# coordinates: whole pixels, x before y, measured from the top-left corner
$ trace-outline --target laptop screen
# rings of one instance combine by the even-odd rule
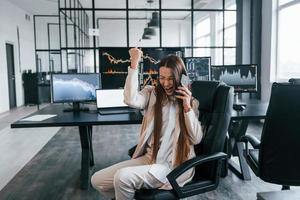
[[[123,107],[127,107],[129,106],[124,103],[124,97],[123,95],[124,89],[108,89],[104,90],[96,90],[96,96],[97,108],[106,108]]]

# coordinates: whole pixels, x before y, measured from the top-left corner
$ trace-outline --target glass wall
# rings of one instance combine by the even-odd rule
[[[137,46],[142,47],[181,47],[186,48],[185,52],[189,52],[189,56],[211,56],[211,60],[212,64],[236,64],[236,4],[235,0],[212,0],[208,1],[192,0],[183,0],[179,1],[165,0],[142,1],[140,0],[117,0],[107,1],[85,0],[69,0],[71,1],[60,0],[60,18],[64,27],[61,29],[62,41],[62,47],[66,49],[80,47],[95,49],[106,47],[133,47]],[[78,43],[78,36],[82,32],[87,43]],[[84,25],[80,25],[81,20]]]
[[[97,34],[92,31],[94,30],[89,30],[93,25],[93,11],[84,9],[92,7],[92,1],[88,1],[70,0],[71,1],[60,0],[59,16],[60,26],[60,48],[62,61],[61,63],[62,73],[71,72],[93,72],[97,65],[96,62],[96,56],[90,53],[91,50],[95,50],[93,42],[93,34]],[[90,59],[95,60],[92,66],[93,70],[91,70]],[[84,8],[82,3],[84,3]]]
[[[48,64],[43,64],[42,69],[56,70],[61,68],[61,71],[68,71],[68,69],[83,69],[83,61],[86,60],[84,50],[93,51],[94,71],[100,70],[95,67],[98,65],[96,52],[98,48],[105,47],[132,47],[136,46],[143,47],[184,47],[190,56],[210,56],[212,64],[236,64],[236,33],[237,29],[236,24],[237,8],[235,0],[212,0],[208,1],[192,0],[183,0],[179,1],[163,0],[144,1],[136,0],[115,0],[107,1],[85,0],[58,0],[59,8],[58,17],[54,20],[37,19],[36,28],[37,50],[53,50],[54,54],[39,56],[40,59],[48,57]],[[57,66],[57,51],[65,50],[60,56],[60,66]],[[284,1],[281,6],[287,4]],[[279,46],[285,44],[280,42]],[[289,4],[294,1],[288,1]]]
[[[207,2],[199,1],[194,0],[193,22],[193,50],[194,56],[198,56],[202,57],[206,56],[210,56],[212,65],[221,65],[236,64],[236,13],[236,5],[235,1],[224,1],[224,6],[222,0],[208,1]]]

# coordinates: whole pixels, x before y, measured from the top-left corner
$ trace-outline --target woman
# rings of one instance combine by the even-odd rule
[[[142,188],[157,188],[170,189],[171,187],[167,180],[166,175],[173,169],[185,161],[195,156],[193,145],[198,144],[201,140],[203,135],[200,123],[198,120],[198,103],[196,99],[192,98],[192,94],[185,86],[181,86],[180,81],[183,74],[186,75],[184,64],[180,58],[174,55],[166,56],[159,64],[159,81],[157,87],[147,86],[142,90],[138,92],[138,65],[142,55],[142,51],[136,48],[129,49],[131,64],[128,70],[128,74],[125,85],[124,96],[124,100],[129,106],[141,109],[144,109],[145,113],[138,140],[138,144],[131,160],[124,161],[96,172],[92,177],[91,181],[94,188],[108,198],[115,198],[118,200],[126,200],[133,199],[135,190]],[[178,183],[182,185],[191,180],[194,174],[194,169],[190,169],[177,179]]]

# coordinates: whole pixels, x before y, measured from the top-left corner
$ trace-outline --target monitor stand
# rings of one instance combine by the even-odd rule
[[[246,109],[247,104],[243,102],[241,102],[238,98],[238,93],[234,93],[234,98],[233,109],[237,111],[242,111]]]
[[[78,102],[73,102],[72,105],[74,105],[70,108],[66,108],[62,111],[65,112],[76,112],[85,111],[89,111],[89,108],[85,107],[80,107],[80,103]]]

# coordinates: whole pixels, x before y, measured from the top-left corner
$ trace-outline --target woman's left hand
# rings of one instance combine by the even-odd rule
[[[186,112],[190,111],[191,107],[191,106],[190,102],[191,104],[192,95],[191,91],[186,87],[185,86],[181,86],[179,87],[174,91],[178,94],[175,95],[175,97],[182,100],[183,102],[184,113],[185,112]]]

